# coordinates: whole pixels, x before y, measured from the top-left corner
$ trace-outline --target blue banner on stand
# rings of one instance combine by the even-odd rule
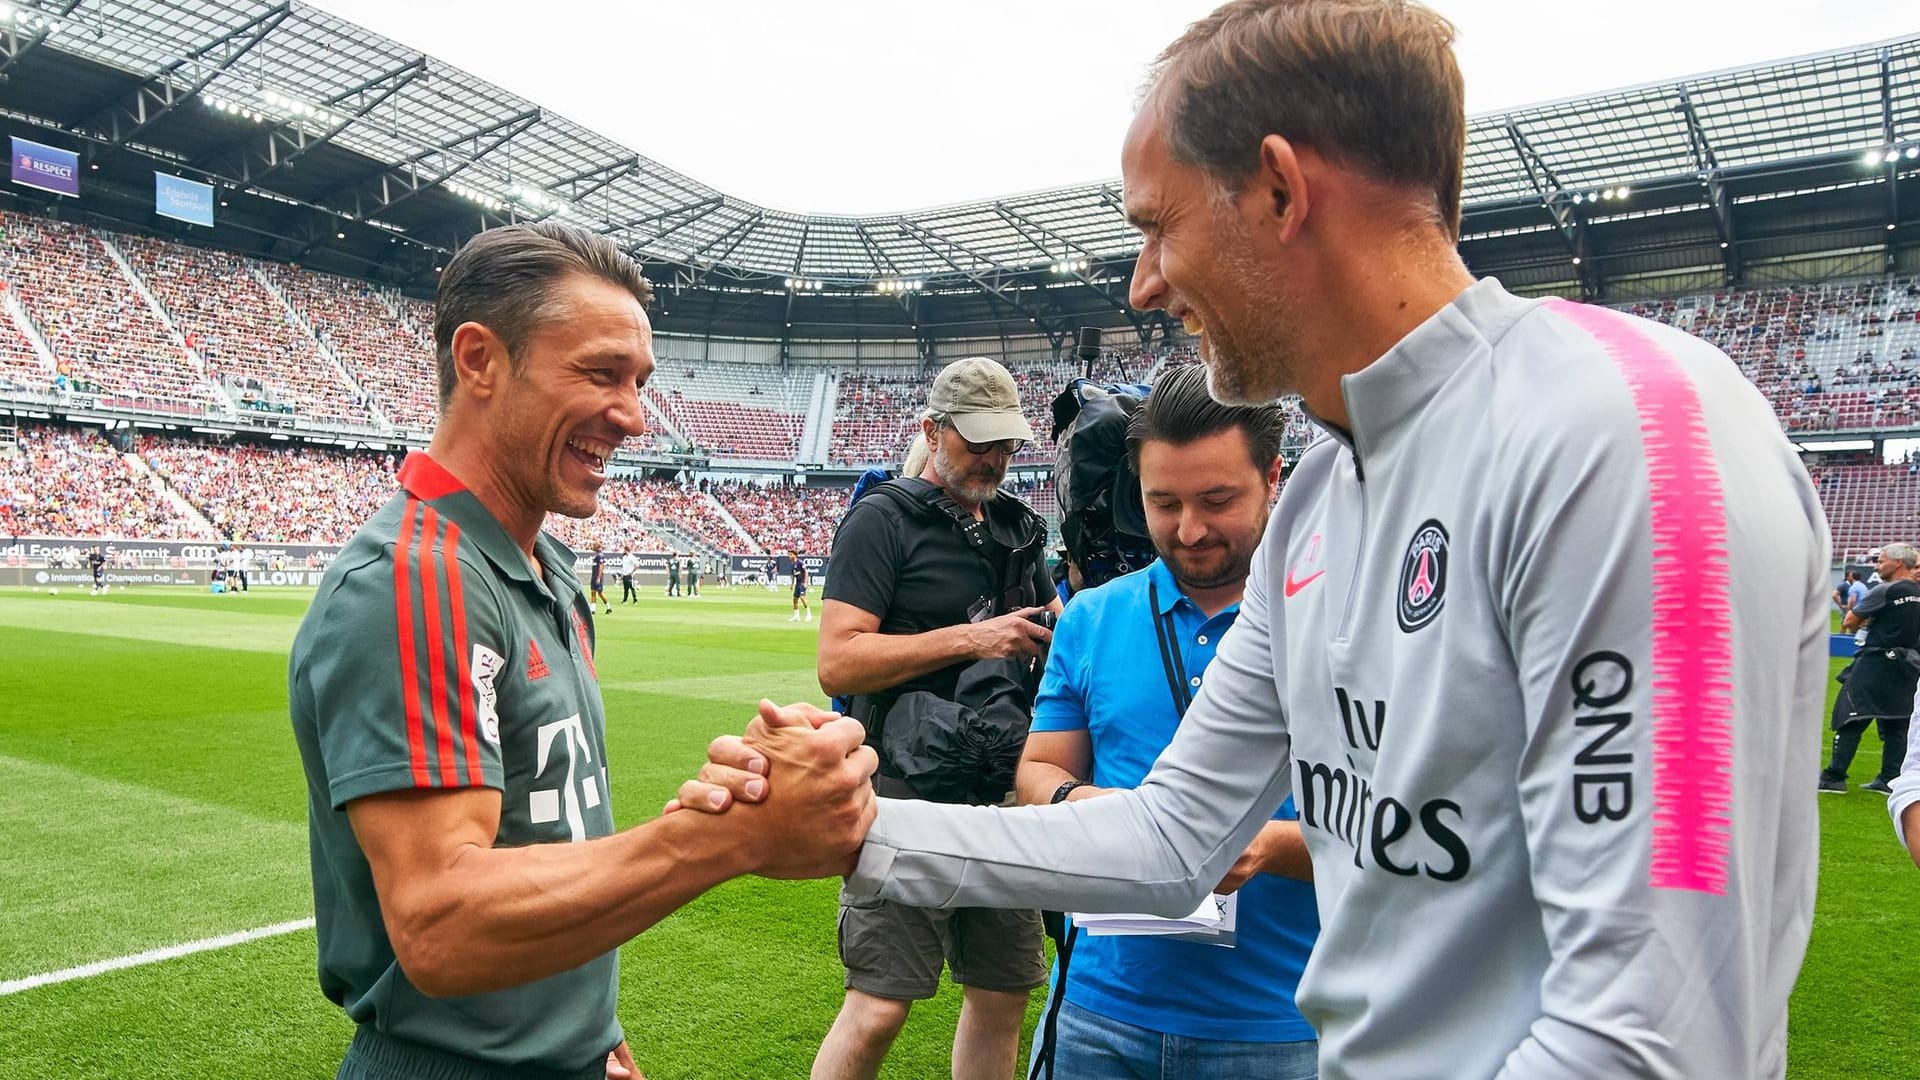
[[[11,178],[13,182],[57,194],[75,196],[79,194],[79,159],[76,153],[13,136],[11,140]]]
[[[190,223],[210,227],[214,224],[213,213],[213,188],[206,184],[184,179],[155,171],[155,209],[158,214]]]

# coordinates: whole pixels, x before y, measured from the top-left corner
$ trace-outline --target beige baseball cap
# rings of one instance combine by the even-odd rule
[[[976,444],[1010,439],[1033,441],[1035,436],[1020,407],[1017,387],[1010,373],[1000,364],[986,357],[971,357],[948,364],[934,380],[927,404],[932,411],[946,415],[963,439]]]

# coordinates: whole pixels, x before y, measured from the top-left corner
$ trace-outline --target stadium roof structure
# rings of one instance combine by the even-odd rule
[[[260,0],[0,0],[0,121],[7,130],[81,151],[95,199],[83,212],[178,236],[186,228],[152,217],[152,168],[215,184],[221,205],[217,244],[426,290],[445,255],[476,231],[504,222],[558,218],[604,232],[636,256],[670,292],[661,316],[698,328],[790,336],[969,333],[968,326],[1023,324],[1057,337],[1088,318],[1149,333],[1169,327],[1128,310],[1125,293],[1138,240],[1123,220],[1117,180],[891,215],[811,215],[767,208],[721,192],[495,85],[314,7]],[[1497,273],[1514,286],[1605,295],[1610,278],[1718,263],[1735,282],[1748,261],[1794,251],[1902,244],[1920,188],[1920,35],[1473,117],[1469,125],[1462,250],[1477,273]]]

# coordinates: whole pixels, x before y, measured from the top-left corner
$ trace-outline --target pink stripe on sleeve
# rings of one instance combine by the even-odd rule
[[[1553,310],[1593,337],[1617,366],[1629,387],[1640,422],[1649,481],[1652,552],[1653,798],[1650,886],[1724,895],[1728,874],[1732,758],[1731,617],[1725,566],[1688,561],[1688,552],[1724,550],[1727,540],[1722,490],[1697,390],[1678,363],[1627,316],[1598,307],[1556,300]]]

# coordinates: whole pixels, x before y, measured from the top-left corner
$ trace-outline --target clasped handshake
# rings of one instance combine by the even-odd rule
[[[748,816],[753,872],[767,877],[801,879],[851,874],[877,810],[871,778],[879,763],[875,751],[864,745],[866,733],[861,722],[803,703],[780,707],[763,698],[743,736],[720,736],[708,746],[708,762],[666,805],[663,813],[690,812]]]

